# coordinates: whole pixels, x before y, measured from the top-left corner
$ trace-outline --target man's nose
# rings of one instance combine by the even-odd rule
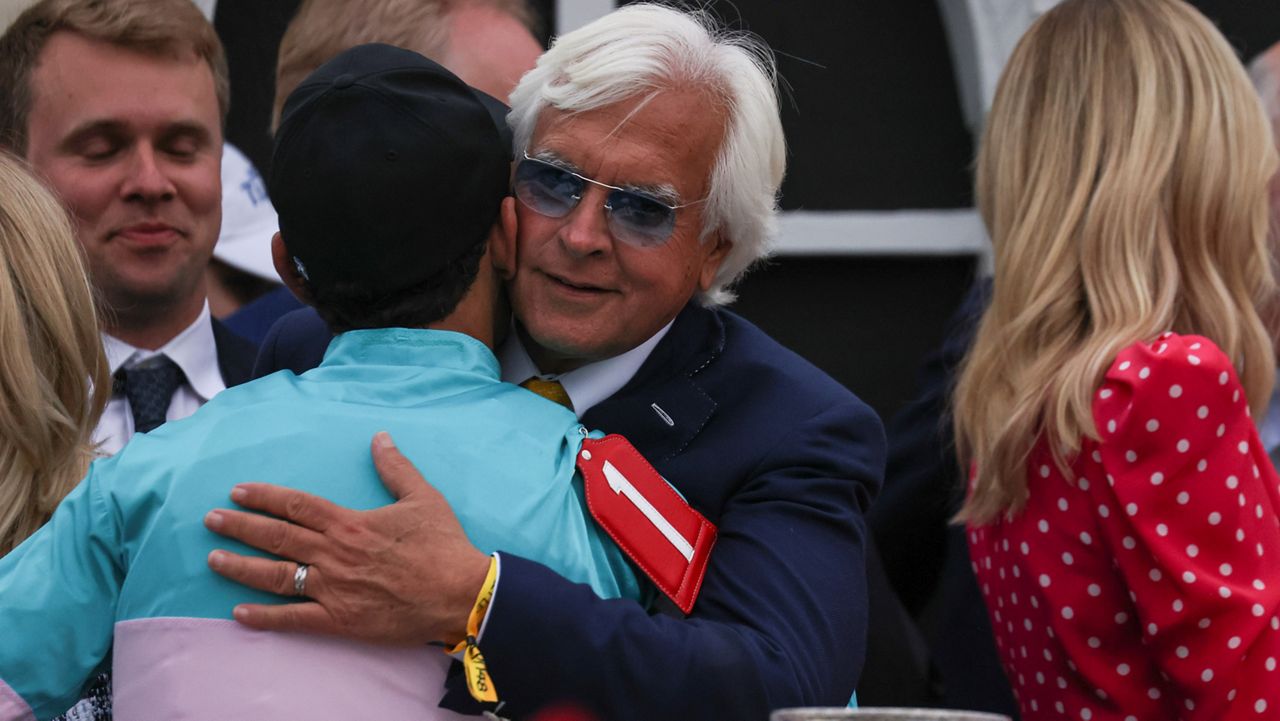
[[[613,239],[608,226],[607,210],[604,206],[607,196],[606,189],[588,185],[583,191],[582,199],[566,218],[559,234],[562,244],[570,254],[583,257],[609,252],[612,248]]]
[[[126,199],[133,199],[148,202],[156,202],[172,199],[176,190],[163,157],[154,148],[147,144],[139,144],[132,154],[131,162],[122,186],[122,193]]]

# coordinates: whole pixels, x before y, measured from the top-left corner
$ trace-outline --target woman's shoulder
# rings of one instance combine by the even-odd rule
[[[1112,435],[1125,435],[1128,431],[1154,433],[1163,425],[1182,426],[1215,417],[1219,418],[1243,402],[1240,384],[1231,361],[1213,341],[1202,336],[1165,333],[1154,340],[1137,342],[1120,351],[1107,371],[1094,399],[1093,411],[1099,434],[1104,442]]]
[[[1098,396],[1099,401],[1117,400],[1124,401],[1135,395],[1166,396],[1171,399],[1178,399],[1189,387],[1222,388],[1240,385],[1230,360],[1213,341],[1201,336],[1164,333],[1153,341],[1141,341],[1132,344],[1120,351],[1105,374]]]
[[[1230,360],[1212,340],[1198,335],[1185,335],[1167,332],[1150,341],[1139,341],[1128,346],[1118,353],[1106,375],[1107,379],[1123,379],[1130,375],[1135,375],[1143,381],[1155,373],[1184,373],[1191,376],[1209,378],[1214,374],[1228,373],[1228,378],[1221,381],[1222,386],[1235,374]]]

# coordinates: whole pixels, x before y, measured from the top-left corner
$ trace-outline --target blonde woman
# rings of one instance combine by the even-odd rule
[[[1249,416],[1263,411],[1275,374],[1271,344],[1255,309],[1273,289],[1267,247],[1267,183],[1277,166],[1269,126],[1247,77],[1228,44],[1205,18],[1179,0],[1067,0],[1041,18],[1020,42],[1000,83],[978,159],[977,191],[996,254],[994,293],[956,387],[955,414],[958,449],[973,478],[960,518],[969,526],[970,551],[1005,664],[1025,719],[1259,719],[1280,715],[1280,524],[1280,485]]]
[[[13,157],[0,152],[0,456],[0,557],[11,550],[47,520],[57,504],[84,475],[93,456],[90,438],[108,394],[92,392],[94,388],[110,389],[110,378],[100,339],[92,294],[69,217],[55,198]]]

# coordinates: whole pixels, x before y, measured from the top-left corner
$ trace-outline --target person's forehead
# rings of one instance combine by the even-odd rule
[[[436,59],[470,85],[506,102],[511,90],[522,76],[533,68],[543,48],[529,30],[511,14],[498,8],[481,4],[470,4],[455,8],[448,14],[449,28],[448,40]],[[433,53],[423,52],[429,58]]]
[[[143,52],[64,31],[53,33],[42,49],[31,76],[33,111],[43,107],[55,116],[41,119],[71,125],[91,121],[180,122],[220,126],[212,69],[197,54],[175,55]]]
[[[671,182],[675,173],[690,179],[700,175],[699,181],[707,181],[724,134],[724,113],[703,103],[700,107],[701,93],[676,90],[634,97],[607,106],[569,113],[549,106],[540,113],[528,150],[553,155],[585,173],[601,173],[600,180],[648,184]]]

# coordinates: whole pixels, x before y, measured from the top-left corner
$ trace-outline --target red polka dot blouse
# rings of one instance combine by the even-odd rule
[[[1067,718],[1097,721],[1280,719],[1280,482],[1262,446],[1231,362],[1212,342],[1202,337],[1165,334],[1153,343],[1134,344],[1118,355],[1095,398],[1093,411],[1101,442],[1086,440],[1071,466],[1075,480],[1069,480],[1054,466],[1044,442],[1035,448],[1028,463],[1029,503],[1019,516],[967,529],[973,567],[986,600],[998,647],[1026,721]]]

